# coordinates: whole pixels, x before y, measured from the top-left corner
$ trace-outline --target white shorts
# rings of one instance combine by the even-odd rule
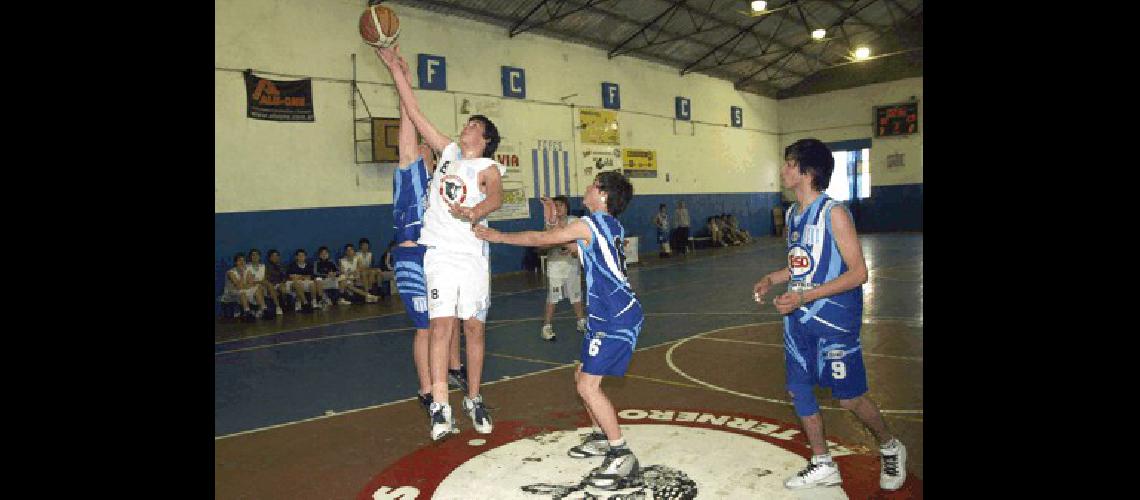
[[[555,304],[563,299],[567,299],[572,303],[576,303],[581,302],[582,298],[581,289],[581,277],[580,273],[573,273],[567,276],[548,276],[548,303]]]
[[[321,285],[320,291],[321,290],[339,289],[339,282],[343,280],[344,278],[340,276],[333,278],[328,278],[327,276],[322,278],[315,278],[314,280]]]
[[[464,320],[474,318],[485,322],[490,303],[489,289],[490,285],[489,258],[476,254],[463,254],[428,248],[424,255],[424,272],[428,289],[428,306],[429,318],[444,317],[457,317]]]

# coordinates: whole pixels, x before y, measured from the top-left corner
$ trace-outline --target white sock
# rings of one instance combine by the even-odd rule
[[[623,436],[623,438],[622,438],[617,439],[619,440],[611,440],[610,439],[609,444],[611,448],[615,448],[625,446],[626,442]]]
[[[889,450],[897,448],[899,443],[897,439],[892,437],[889,441],[880,445],[880,450]]]
[[[821,455],[814,455],[810,461],[815,464],[824,463],[832,463],[832,459],[830,454],[825,454]]]

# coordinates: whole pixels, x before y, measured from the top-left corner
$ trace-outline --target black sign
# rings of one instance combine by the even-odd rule
[[[247,117],[255,119],[274,121],[291,121],[314,122],[314,115],[312,101],[312,87],[310,79],[294,81],[277,81],[254,76],[250,70],[246,70],[244,74],[247,93]]]
[[[917,102],[875,107],[875,137],[884,137],[908,135],[918,132]]]

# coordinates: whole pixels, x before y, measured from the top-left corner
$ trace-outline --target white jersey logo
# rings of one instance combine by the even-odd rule
[[[793,245],[788,252],[788,266],[792,279],[802,278],[810,274],[814,266],[814,260],[810,253],[805,250],[801,245]]]

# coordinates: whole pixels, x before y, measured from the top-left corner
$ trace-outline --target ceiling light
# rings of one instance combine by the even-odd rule
[[[751,8],[753,12],[760,12],[765,10],[767,1],[757,0],[751,2]]]
[[[863,60],[870,57],[870,49],[867,47],[860,47],[855,50],[855,58],[859,60]]]
[[[826,35],[826,29],[821,28],[814,30],[811,34],[812,38],[816,40],[822,40]]]

